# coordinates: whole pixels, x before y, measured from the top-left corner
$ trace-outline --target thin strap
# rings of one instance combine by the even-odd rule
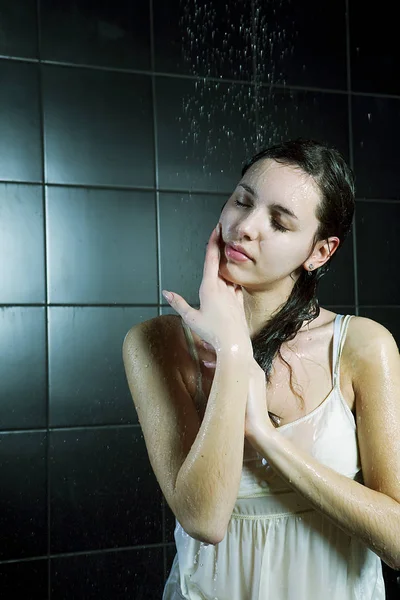
[[[333,385],[336,386],[340,379],[340,360],[346,336],[348,325],[352,315],[338,315],[335,319],[334,330],[334,337],[333,360]]]
[[[202,394],[202,377],[201,373],[199,360],[197,352],[195,346],[194,340],[190,329],[183,319],[184,318],[180,317],[188,346],[190,354],[192,358],[195,362],[197,366],[197,376],[196,395]]]

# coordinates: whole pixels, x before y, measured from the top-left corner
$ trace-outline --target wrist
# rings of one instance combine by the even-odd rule
[[[256,450],[261,453],[267,446],[270,450],[275,444],[279,444],[280,435],[277,427],[276,429],[268,417],[268,422],[266,422],[261,425],[254,428],[246,433],[246,437]]]
[[[253,360],[253,351],[252,347],[251,342],[236,342],[229,343],[225,342],[222,346],[216,349],[216,353],[217,359],[237,361],[250,368]]]

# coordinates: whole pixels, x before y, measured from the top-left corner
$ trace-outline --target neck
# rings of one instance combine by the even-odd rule
[[[293,288],[294,282],[290,278],[289,282],[282,282],[281,286],[277,288],[262,291],[243,288],[243,292],[244,308],[250,337],[254,337],[267,323],[273,317],[271,316],[284,305],[288,299]]]

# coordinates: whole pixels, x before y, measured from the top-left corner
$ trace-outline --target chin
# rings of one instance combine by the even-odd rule
[[[223,277],[225,280],[238,285],[242,285],[242,283],[239,279],[234,277],[230,271],[229,266],[225,259],[225,262],[221,264],[220,262],[219,272]]]

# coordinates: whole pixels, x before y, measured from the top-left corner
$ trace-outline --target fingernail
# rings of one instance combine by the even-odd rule
[[[162,292],[163,296],[170,302],[171,300],[172,302],[173,296],[171,293],[164,290]]]
[[[213,362],[202,360],[203,364],[207,367],[212,368],[212,367],[216,367],[216,363],[214,362]]]

